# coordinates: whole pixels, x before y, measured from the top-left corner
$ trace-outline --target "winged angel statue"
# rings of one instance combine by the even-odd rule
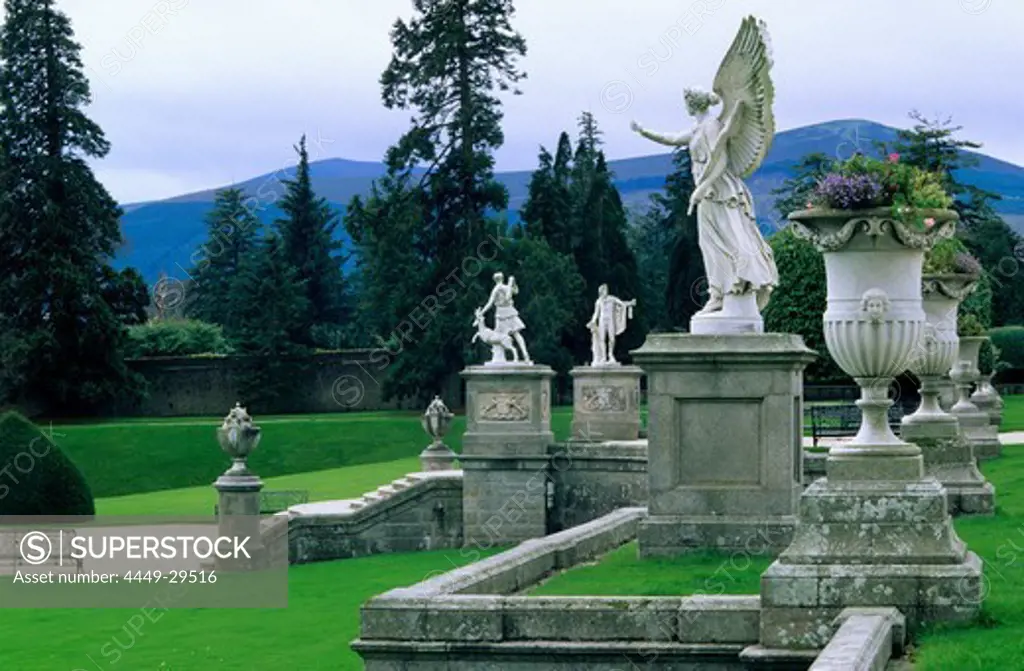
[[[697,124],[688,132],[667,134],[647,130],[634,121],[630,127],[642,136],[664,145],[689,148],[695,187],[690,200],[690,213],[697,208],[699,244],[705,266],[710,298],[697,315],[710,315],[729,308],[730,297],[754,295],[758,312],[766,307],[771,292],[778,283],[778,274],[772,252],[757,228],[751,193],[742,180],[754,172],[764,159],[774,135],[773,99],[774,91],[769,72],[772,65],[769,38],[764,22],[752,16],[745,19],[716,76],[712,94],[693,88],[684,90],[684,103]],[[720,101],[723,107],[717,118],[708,113]]]

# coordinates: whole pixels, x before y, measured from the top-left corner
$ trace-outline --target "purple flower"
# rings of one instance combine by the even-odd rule
[[[876,204],[882,196],[882,188],[878,181],[872,177],[865,175],[846,176],[833,173],[819,181],[815,189],[815,194],[818,200],[824,202],[828,207],[840,209],[853,209],[869,207]]]

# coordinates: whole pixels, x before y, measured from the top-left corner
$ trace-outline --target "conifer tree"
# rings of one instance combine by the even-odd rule
[[[345,290],[342,267],[344,259],[339,253],[342,246],[334,234],[339,222],[338,214],[324,198],[317,196],[312,187],[306,139],[304,134],[296,148],[299,158],[295,179],[286,181],[286,193],[278,205],[286,216],[275,223],[282,241],[286,257],[295,270],[297,279],[304,284],[307,301],[307,312],[302,316],[300,338],[307,346],[313,346],[318,327],[341,327],[344,320]]]
[[[119,227],[120,207],[94,176],[87,161],[104,157],[111,148],[102,131],[83,111],[90,101],[90,90],[70,21],[50,0],[5,0],[6,19],[0,34],[0,269],[0,312],[10,332],[17,333],[24,359],[17,365],[22,383],[16,394],[37,399],[63,415],[84,412],[117,397],[139,393],[143,381],[125,366],[122,355],[125,339],[124,320],[132,314],[131,300],[120,306],[118,296],[133,295],[138,289],[135,277],[115,273],[110,267],[112,256],[123,241]]]
[[[187,313],[198,320],[223,326],[226,337],[233,340],[241,333],[243,306],[239,305],[238,288],[243,267],[260,248],[261,223],[245,203],[246,195],[238,188],[228,188],[215,193],[214,209],[205,217],[209,236],[193,256],[194,264],[189,272],[188,303]]]

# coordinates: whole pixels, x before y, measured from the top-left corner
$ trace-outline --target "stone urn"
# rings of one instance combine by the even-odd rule
[[[245,477],[253,475],[246,464],[249,456],[256,448],[260,441],[261,431],[259,427],[253,425],[252,418],[237,402],[235,407],[231,409],[221,425],[217,431],[217,438],[222,450],[232,458],[233,463],[229,470],[224,473],[222,477]]]
[[[969,372],[972,377],[972,384],[976,383],[981,375],[978,365],[981,346],[984,342],[988,340],[988,336],[964,336],[959,338],[959,348],[957,361],[966,361],[970,363]]]
[[[432,438],[432,443],[420,453],[421,465],[424,471],[448,470],[452,468],[456,457],[455,453],[442,441],[449,430],[454,416],[438,395],[432,400],[421,419],[421,423],[425,432]]]
[[[923,231],[892,216],[891,208],[856,210],[807,209],[789,215],[797,235],[811,241],[824,256],[827,284],[827,308],[823,318],[826,346],[838,365],[860,386],[861,425],[853,441],[831,447],[828,462],[829,480],[919,480],[923,474],[920,448],[897,437],[889,426],[887,412],[893,401],[887,395],[892,379],[918,359],[927,321],[922,299],[922,270],[925,252],[940,239],[953,236],[957,213],[945,209],[920,213],[935,223]],[[938,340],[937,330],[931,332],[937,359],[949,345]]]
[[[908,367],[920,380],[921,401],[917,410],[903,420],[904,427],[917,424],[956,424],[956,419],[942,408],[940,403],[941,381],[956,361],[959,342],[957,331],[958,306],[976,287],[979,276],[975,274],[925,274],[922,279],[922,296],[926,322],[922,339],[910,358]]]

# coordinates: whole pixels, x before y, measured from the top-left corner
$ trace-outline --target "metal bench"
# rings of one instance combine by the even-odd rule
[[[818,405],[810,406],[810,420],[813,445],[817,447],[821,438],[834,437],[847,437],[856,435],[861,422],[861,412],[855,405],[845,404],[834,405]],[[889,425],[894,431],[898,429],[905,413],[904,408],[898,403],[891,406],[888,411]]]
[[[309,493],[305,490],[280,490],[276,491],[262,491],[260,494],[260,515],[269,515],[284,511],[294,505],[309,503]],[[219,505],[214,505],[214,516],[219,515]]]

